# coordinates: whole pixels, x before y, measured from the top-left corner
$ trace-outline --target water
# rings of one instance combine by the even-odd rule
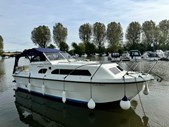
[[[35,127],[104,127],[143,127],[147,126],[154,127],[169,127],[169,109],[168,111],[169,103],[169,85],[168,81],[169,73],[169,62],[159,61],[156,66],[152,71],[154,73],[161,76],[164,80],[161,82],[153,81],[149,86],[150,92],[148,96],[141,94],[141,103],[138,95],[132,101],[132,107],[129,111],[124,111],[120,109],[117,103],[111,108],[107,109],[100,109],[90,110],[85,107],[80,107],[78,106],[65,104],[52,100],[35,95],[31,95],[27,93],[21,91],[17,91],[15,96],[14,86],[12,82],[13,81],[12,72],[14,61],[13,57],[9,59],[1,60],[0,63],[0,127],[26,127],[30,126]],[[144,62],[134,67],[138,70],[142,70],[146,71],[152,66],[154,62],[148,62],[144,61]],[[121,63],[121,65],[127,69],[132,63],[128,62],[126,63]],[[143,118],[144,115],[148,116]]]

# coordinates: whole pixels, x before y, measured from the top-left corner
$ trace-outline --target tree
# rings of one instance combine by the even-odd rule
[[[79,29],[79,37],[84,43],[89,42],[90,42],[91,37],[92,33],[92,28],[90,24],[88,23],[81,25]]]
[[[160,30],[160,37],[159,41],[160,49],[161,47],[164,51],[165,50],[169,49],[169,20],[164,20],[160,21],[158,26]]]
[[[34,44],[40,46],[38,47],[46,48],[51,40],[51,38],[50,29],[48,27],[43,25],[44,26],[40,26],[36,28],[35,27],[31,33],[32,34],[31,38]]]
[[[48,47],[48,48],[55,49],[56,47],[52,44],[51,43]]]
[[[101,51],[103,46],[104,48],[104,42],[106,34],[106,29],[104,24],[99,22],[96,22],[93,26],[93,34],[94,40],[93,40],[96,45],[97,45],[98,49],[98,51],[100,54],[101,56]]]
[[[93,55],[96,51],[96,48],[94,44],[90,42],[86,42],[85,45],[85,54],[86,52],[87,56],[91,56],[92,53]]]
[[[90,54],[93,53],[94,49],[93,48],[95,47],[89,47],[94,45],[91,43],[90,42],[92,34],[92,28],[90,24],[88,23],[81,25],[79,29],[79,37],[83,42],[85,45],[85,52],[88,56],[92,55]]]
[[[79,46],[77,43],[74,42],[73,41],[72,46],[74,50],[74,54],[78,54],[81,58],[82,53],[83,55],[85,51],[85,47],[84,43],[79,43]]]
[[[139,22],[131,22],[128,27],[126,31],[126,36],[128,48],[131,50],[132,49],[138,49],[139,46],[137,45],[140,43],[141,31],[141,26]]]
[[[154,23],[151,19],[150,21],[146,21],[142,24],[142,28],[143,36],[142,35],[143,39],[143,42],[147,50],[149,50],[153,48],[155,48],[153,47],[155,46],[151,47],[152,43],[154,45],[158,45],[159,39],[160,33],[159,35],[159,30],[155,23],[155,21]]]
[[[66,44],[68,43],[63,42],[61,43],[60,44],[60,49],[61,51],[65,51],[68,52],[69,48],[70,47]]]
[[[108,47],[110,50],[117,51],[120,49],[120,46],[122,42],[123,36],[122,28],[120,23],[112,22],[108,24],[107,27],[107,35]]]
[[[3,39],[1,35],[0,36],[0,55],[3,51]]]
[[[54,27],[53,25],[53,37],[54,41],[56,44],[60,49],[63,49],[66,48],[61,46],[66,46],[67,44],[66,45],[67,32],[67,28],[66,28],[60,23],[56,23]]]

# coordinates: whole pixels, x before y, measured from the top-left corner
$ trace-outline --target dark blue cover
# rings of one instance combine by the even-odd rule
[[[51,53],[57,53],[61,51],[57,49],[45,48],[33,48],[32,50],[40,52]]]
[[[61,51],[57,49],[45,48],[34,48],[26,50],[25,50],[20,54],[19,54],[15,57],[15,61],[13,73],[15,72],[16,68],[17,65],[18,67],[18,62],[20,58],[21,57],[25,57],[29,59],[31,62],[31,58],[35,56],[42,55],[44,53],[56,53],[61,52]]]
[[[26,50],[25,50],[20,54],[15,57],[29,56],[32,56],[41,54],[46,53],[56,53],[61,52],[61,51],[57,49],[45,48],[34,48]]]

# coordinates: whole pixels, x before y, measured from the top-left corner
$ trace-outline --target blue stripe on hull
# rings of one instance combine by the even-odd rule
[[[62,102],[62,98],[60,97],[55,96],[46,94],[44,95],[41,93],[33,91],[29,92],[28,90],[22,88],[18,88],[16,91],[16,92],[18,91],[22,91],[26,93],[41,97],[45,98],[59,102],[63,103]],[[120,99],[119,101],[110,102],[106,103],[96,103],[96,109],[100,109],[107,108],[105,109],[110,108],[116,107],[118,106],[119,108],[119,103]],[[87,107],[87,102],[76,100],[70,99],[66,99],[65,105],[66,104],[74,105],[84,107],[88,108]]]

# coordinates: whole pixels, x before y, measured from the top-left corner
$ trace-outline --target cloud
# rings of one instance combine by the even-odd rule
[[[68,28],[68,37],[67,41],[69,44],[74,41],[76,42],[80,42],[78,35],[78,30],[80,26],[85,23],[89,23],[92,24],[96,22],[101,22],[106,25],[111,22],[115,21],[120,23],[125,30],[129,23],[133,21],[137,21],[141,23],[148,20],[152,20],[157,23],[164,19],[169,19],[168,10],[169,1],[165,0],[105,0],[107,1],[100,0],[94,1],[96,0],[60,0],[62,1],[52,0],[48,1],[44,0],[39,1],[33,0],[27,0],[29,1],[21,0],[12,0],[14,1],[6,0],[2,0],[0,6],[0,12],[1,12],[0,16],[1,20],[0,25],[0,34],[5,38],[7,45],[13,42],[17,43],[14,46],[20,47],[22,50],[23,46],[18,45],[24,45],[17,42],[31,42],[30,35],[31,37],[31,31],[36,27],[40,25],[48,25],[52,32],[52,29],[55,23],[61,22],[64,26]],[[5,46],[6,50],[9,46]],[[27,46],[33,46],[32,44]]]

